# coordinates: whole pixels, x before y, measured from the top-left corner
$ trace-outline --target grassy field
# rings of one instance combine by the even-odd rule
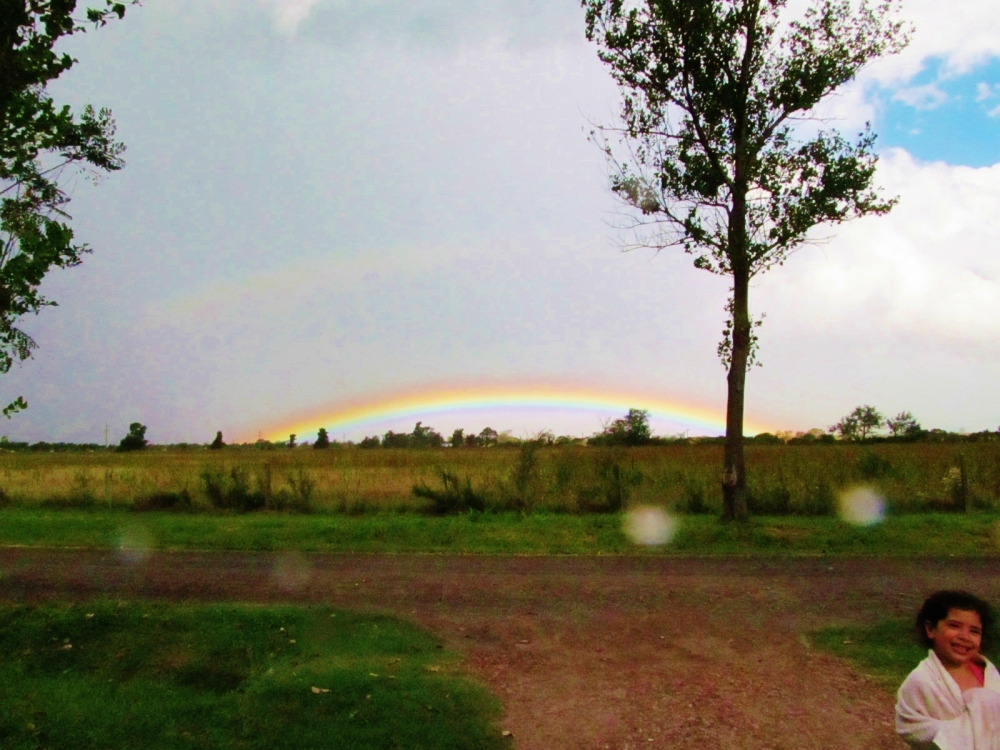
[[[808,639],[811,645],[853,663],[860,672],[874,679],[888,690],[895,692],[909,673],[927,654],[927,649],[917,642],[912,619],[894,619],[867,626],[837,627],[829,628],[810,634]],[[990,660],[994,659],[994,654],[986,653]]]
[[[133,513],[125,510],[10,508],[0,510],[0,545],[108,548],[139,556],[157,550],[291,550],[333,553],[391,553],[637,555],[840,555],[993,557],[1000,554],[1000,516],[994,513],[944,514],[915,514],[892,517],[874,527],[856,527],[829,517],[757,517],[749,525],[725,524],[710,516],[678,516],[675,537],[665,546],[638,547],[624,534],[622,515],[475,513],[441,518],[409,513],[391,513],[350,516],[335,514],[217,514]]]
[[[441,491],[446,474],[455,485],[465,486],[490,509],[573,512],[605,509],[618,503],[659,505],[680,513],[717,513],[721,506],[721,446],[712,443],[625,449],[570,447],[410,450],[381,449],[277,450],[228,449],[221,451],[152,449],[134,453],[0,453],[0,499],[16,506],[181,506],[197,509],[240,504],[240,497],[271,508],[357,514],[374,511],[418,509],[428,502],[412,495],[415,484]],[[820,515],[832,513],[839,491],[861,484],[873,487],[886,499],[892,512],[901,513],[962,506],[977,509],[1000,509],[1000,443],[748,446],[747,454],[753,510],[762,515]]]
[[[80,606],[2,607],[0,613],[0,746],[8,750],[51,747],[103,750],[110,747],[247,749],[350,748],[360,750],[414,748],[487,750],[509,746],[496,724],[501,706],[482,688],[455,674],[455,662],[432,635],[397,619],[319,608],[228,606],[170,606],[145,603],[97,602]]]

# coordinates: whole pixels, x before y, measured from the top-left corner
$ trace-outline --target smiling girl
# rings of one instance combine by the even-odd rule
[[[928,656],[910,674],[899,689],[896,710],[896,730],[910,746],[922,750],[1000,750],[1000,673],[981,653],[985,635],[991,631],[993,620],[990,605],[973,595],[962,591],[939,591],[929,597],[918,612],[916,624],[920,638],[929,649]]]

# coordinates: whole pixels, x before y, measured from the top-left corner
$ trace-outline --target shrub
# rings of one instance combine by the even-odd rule
[[[810,489],[801,508],[802,515],[819,516],[832,515],[836,507],[836,499],[834,491],[825,479],[820,479],[814,488],[808,488]]]
[[[757,515],[780,516],[788,515],[792,512],[791,501],[791,492],[783,485],[769,487],[765,490],[751,493],[748,502],[751,513]]]
[[[266,501],[264,490],[260,487],[255,491],[251,491],[250,486],[249,473],[241,466],[232,466],[228,474],[213,467],[204,469],[201,476],[205,491],[211,505],[217,509],[232,510],[243,513],[261,509],[265,507]]]
[[[957,461],[958,465],[950,469],[943,481],[948,492],[954,510],[961,512],[968,510],[969,502],[968,484],[965,457],[959,454]]]
[[[508,510],[530,511],[535,504],[538,493],[539,476],[537,454],[539,443],[535,441],[526,441],[518,447],[518,459],[511,476],[511,486],[513,491],[506,504]]]
[[[282,510],[309,513],[312,509],[312,498],[315,487],[315,482],[307,471],[299,466],[296,471],[287,476],[290,492],[278,492],[272,499],[271,507],[277,510]]]
[[[431,501],[430,512],[435,515],[445,515],[456,514],[472,510],[483,511],[486,507],[486,502],[484,498],[473,491],[470,480],[467,476],[463,483],[459,482],[457,476],[446,471],[441,471],[443,490],[435,490],[429,487],[425,483],[415,484],[412,491],[415,496]]]
[[[632,408],[628,412],[625,417],[617,419],[606,425],[603,431],[589,440],[589,444],[601,446],[637,446],[650,444],[653,440],[649,420],[650,416],[648,410]]]
[[[703,484],[692,481],[688,481],[685,485],[685,493],[686,505],[685,510],[691,514],[702,515],[715,512],[705,500],[705,488]]]
[[[764,445],[781,445],[785,442],[779,437],[770,433],[765,432],[750,438],[747,438],[747,442],[750,443]]]
[[[577,506],[580,511],[594,513],[616,513],[626,508],[633,488],[641,484],[644,478],[643,473],[635,465],[634,461],[627,466],[623,466],[624,450],[619,448],[609,450],[598,456],[596,466],[597,482],[591,486],[582,488],[577,492]]]
[[[179,492],[161,492],[136,500],[133,506],[134,510],[138,512],[161,511],[180,511],[184,512],[192,510],[192,499],[188,490],[184,489]]]
[[[859,475],[864,479],[870,480],[888,477],[892,475],[893,471],[892,465],[887,459],[880,456],[871,450],[865,450],[858,458],[856,464]]]

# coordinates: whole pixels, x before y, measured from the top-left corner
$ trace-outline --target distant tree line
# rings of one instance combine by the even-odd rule
[[[447,441],[438,431],[418,421],[410,433],[388,431],[381,436],[367,436],[360,443],[332,441],[326,428],[319,428],[315,442],[299,444],[294,433],[285,442],[260,439],[252,443],[227,444],[219,430],[210,444],[177,443],[156,445],[157,449],[194,450],[251,449],[268,450],[310,448],[315,449],[346,448],[391,448],[414,449],[515,447],[526,444],[563,446],[570,445],[621,447],[724,443],[725,437],[656,436],[652,433],[649,410],[632,408],[622,417],[607,422],[601,431],[587,438],[557,436],[547,431],[522,439],[486,427],[478,433],[455,429]],[[814,429],[807,432],[762,433],[745,439],[751,445],[809,445],[813,444],[903,442],[969,442],[1000,441],[1000,429],[966,434],[937,429],[925,429],[909,411],[887,418],[872,405],[859,406],[826,430]],[[124,452],[145,450],[152,444],[145,438],[147,427],[139,422],[132,422],[127,435],[115,447],[93,443],[42,442],[33,443],[13,441],[0,436],[0,452],[77,452],[110,450]]]

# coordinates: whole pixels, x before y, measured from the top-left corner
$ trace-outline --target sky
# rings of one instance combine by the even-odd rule
[[[24,322],[40,349],[4,377],[5,399],[23,395],[31,406],[0,428],[10,439],[86,442],[118,441],[139,420],[153,443],[209,442],[220,429],[229,442],[309,433],[326,424],[336,440],[410,429],[418,418],[447,435],[454,429],[590,435],[631,406],[650,409],[658,434],[720,434],[726,399],[725,371],[716,356],[729,284],[693,267],[683,252],[622,252],[621,208],[609,190],[604,157],[586,135],[595,124],[613,124],[621,98],[584,33],[583,13],[576,0],[147,0],[123,19],[65,45],[80,62],[50,88],[57,101],[110,107],[127,148],[125,169],[94,184],[83,175],[68,183],[76,236],[94,249],[82,266],[49,275],[42,290],[59,304]],[[892,213],[822,231],[784,265],[753,282],[751,312],[767,317],[759,330],[761,366],[748,375],[746,413],[750,432],[826,428],[858,405],[871,403],[887,415],[910,410],[924,426],[972,432],[1000,426],[1000,7],[994,0],[905,0],[901,13],[916,29],[906,52],[874,63],[816,113],[849,136],[870,122],[879,136],[878,184],[900,200]]]

